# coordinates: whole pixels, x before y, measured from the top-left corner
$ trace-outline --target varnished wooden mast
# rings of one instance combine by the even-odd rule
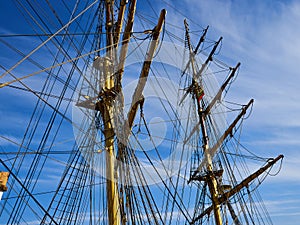
[[[117,181],[118,175],[115,169],[115,160],[114,139],[115,135],[113,127],[113,98],[103,98],[103,101],[96,108],[100,110],[103,117],[104,125],[104,131],[106,151],[106,158],[107,194],[108,220],[108,225],[121,225],[120,205]],[[133,23],[136,4],[136,0],[131,1],[129,11],[128,18],[129,20],[125,29],[120,57],[119,67],[117,73],[118,77],[117,84],[115,84],[113,70],[112,71],[115,56],[113,54],[117,51],[113,51],[117,43],[118,43],[120,34],[113,35],[112,31],[113,19],[113,10],[112,12],[113,1],[107,0],[106,3],[106,34],[107,32],[106,41],[107,49],[106,56],[103,60],[105,75],[105,85],[102,91],[109,95],[117,86],[117,90],[122,93],[121,85],[120,85],[122,76],[124,69],[124,64],[127,52],[128,44]],[[137,103],[141,97],[146,83],[152,61],[159,39],[159,35],[165,20],[166,10],[162,10],[157,24],[153,31],[152,41],[149,49],[146,55],[147,57],[144,62],[137,86],[132,99],[132,104],[128,114],[127,122],[126,124],[130,126],[123,129],[127,129],[127,136],[129,136],[129,131],[131,130],[137,109]],[[121,21],[125,13],[120,11],[119,16],[120,19],[117,23],[117,31],[120,32]],[[122,10],[124,10],[125,6],[121,6]],[[126,2],[122,1],[123,5]]]
[[[215,221],[216,225],[222,225],[222,220],[220,208],[220,205],[218,201],[218,195],[219,197],[217,182],[216,178],[213,173],[212,158],[212,156],[210,155],[208,138],[206,128],[205,119],[205,115],[203,112],[203,110],[199,100],[197,100],[197,105],[200,122],[203,140],[203,151],[206,157],[207,161],[207,166],[206,168],[209,175],[207,182],[211,196],[214,214]],[[184,21],[186,32],[186,36],[190,53],[190,60],[193,74],[192,89],[193,90],[200,88],[198,83],[196,78],[200,77],[202,72],[201,73],[197,73],[195,65],[194,56],[191,45],[190,40],[188,29],[188,25],[186,21],[187,20]],[[203,71],[204,66],[199,70]],[[212,56],[212,54],[209,58],[210,61]],[[207,66],[208,60],[205,63]],[[214,50],[212,51],[215,51],[215,47]]]
[[[108,218],[108,225],[120,225],[120,215],[119,204],[118,187],[116,182],[117,176],[115,172],[115,161],[114,138],[115,137],[112,120],[112,109],[113,111],[112,100],[109,98],[104,98],[102,105],[102,113],[104,124],[104,130],[106,153],[106,177],[107,181],[106,192],[107,196]],[[114,21],[113,20],[113,9],[114,1],[106,0],[106,56],[104,60],[105,82],[104,91],[108,92],[114,88],[114,83],[112,66],[113,60],[113,36],[112,29]]]

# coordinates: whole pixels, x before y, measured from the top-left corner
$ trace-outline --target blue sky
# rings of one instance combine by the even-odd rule
[[[268,157],[274,157],[281,153],[285,155],[283,167],[279,175],[275,177],[268,177],[261,187],[261,193],[275,225],[284,224],[290,225],[297,224],[300,216],[300,157],[299,147],[300,119],[299,113],[300,77],[299,71],[300,52],[300,1],[283,1],[276,0],[256,1],[184,0],[182,1],[168,1],[170,5],[166,5],[164,1],[158,1],[154,8],[158,10],[164,7],[168,10],[167,22],[181,26],[183,17],[179,12],[174,12],[171,4],[190,20],[190,27],[196,30],[210,25],[208,37],[216,40],[220,35],[224,38],[222,48],[219,57],[230,65],[235,65],[239,60],[242,64],[240,73],[227,98],[244,104],[251,98],[255,99],[254,107],[251,117],[247,120],[243,129],[243,143],[256,153]],[[29,94],[19,95],[12,90],[0,90],[0,98],[5,104],[0,107],[1,133],[16,141],[20,138],[15,131],[24,129],[23,121],[28,119],[33,105],[33,96]],[[0,33],[28,33],[28,28],[19,24],[21,18],[10,1],[0,1]],[[9,67],[21,58],[1,50],[0,57],[2,65]],[[35,87],[40,78],[31,78],[31,87]],[[21,67],[15,70],[17,75],[29,68]],[[21,46],[26,53],[33,49],[29,46]],[[22,108],[22,112],[15,111],[16,106]],[[0,139],[0,145],[5,146],[6,142]],[[44,57],[40,53],[37,58]],[[144,3],[137,3],[142,7]],[[21,103],[26,100],[26,105]],[[1,82],[9,78],[4,78]],[[7,104],[8,100],[12,104]]]

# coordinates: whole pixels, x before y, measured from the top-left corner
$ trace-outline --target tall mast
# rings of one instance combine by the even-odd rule
[[[105,146],[106,154],[106,176],[107,182],[106,191],[107,197],[108,219],[108,225],[120,225],[120,215],[119,204],[118,187],[116,182],[117,176],[115,172],[115,161],[114,138],[115,137],[112,120],[113,119],[112,115],[113,105],[112,98],[103,98],[103,101],[100,106],[102,113],[104,125]],[[113,42],[113,37],[112,30],[114,22],[113,10],[114,2],[113,0],[106,0],[106,6],[105,4],[106,12],[106,56],[103,61],[103,63],[105,74],[105,82],[103,90],[109,95],[109,91],[110,93],[114,87],[113,66],[114,61],[112,48]]]
[[[206,209],[199,215],[192,220],[189,224],[193,224],[200,219],[209,214],[213,211],[215,223],[217,225],[222,225],[222,218],[220,209],[222,204],[227,204],[231,216],[235,225],[240,225],[241,223],[232,206],[229,200],[229,198],[239,192],[243,188],[247,186],[255,179],[272,166],[283,157],[282,155],[270,160],[267,165],[261,168],[249,176],[240,183],[232,188],[229,185],[229,189],[223,189],[226,185],[221,185],[217,180],[219,176],[222,176],[223,170],[217,171],[213,167],[213,158],[225,139],[231,134],[234,128],[242,117],[246,114],[247,109],[253,104],[253,99],[250,100],[248,104],[243,107],[240,113],[223,134],[211,148],[209,145],[209,140],[207,131],[206,118],[217,101],[221,99],[221,96],[226,87],[233,78],[241,63],[237,64],[235,68],[231,68],[231,73],[209,104],[205,107],[201,100],[204,93],[201,80],[202,73],[212,59],[213,55],[216,50],[218,45],[222,39],[222,37],[217,41],[205,62],[202,65],[199,71],[197,71],[195,60],[195,55],[201,43],[199,42],[195,51],[193,51],[189,34],[189,28],[185,19],[184,23],[186,32],[186,40],[189,51],[189,61],[185,68],[184,72],[186,71],[189,65],[191,65],[193,75],[191,84],[187,89],[180,103],[181,104],[186,96],[190,94],[196,99],[199,122],[192,130],[190,134],[184,141],[186,144],[200,126],[202,135],[204,159],[190,177],[188,183],[192,180],[206,181],[211,197],[211,206]],[[202,168],[206,168],[205,175],[197,175],[201,172]],[[206,29],[200,40],[203,38],[206,33],[207,29]]]
[[[101,101],[97,102],[96,107],[101,113],[104,125],[105,146],[106,154],[106,174],[107,184],[106,188],[108,215],[108,225],[121,225],[121,216],[120,197],[118,191],[118,176],[116,168],[115,158],[116,152],[114,148],[114,144],[115,134],[113,124],[114,115],[113,114],[113,101],[118,100],[123,101],[123,98],[119,99],[115,99],[114,91],[118,91],[122,95],[121,83],[129,41],[133,23],[136,4],[136,0],[131,1],[129,8],[128,21],[125,29],[119,61],[118,70],[115,74],[113,73],[116,61],[116,56],[113,48],[117,48],[120,36],[120,34],[125,7],[125,1],[121,1],[121,4],[118,21],[116,30],[118,33],[113,35],[112,31],[112,27],[114,23],[113,18],[113,1],[106,0],[105,4],[106,14],[106,56],[98,61],[103,65],[105,77],[104,87],[99,95],[104,96]],[[132,98],[132,102],[124,129],[126,133],[126,139],[129,137],[138,106],[138,103],[142,96],[142,93],[145,86],[154,54],[159,40],[159,35],[165,20],[166,10],[162,10],[157,24],[153,31],[152,40],[144,62],[136,89]],[[116,83],[115,82],[115,75],[117,75]],[[122,106],[124,102],[120,102]]]
[[[210,154],[209,149],[208,137],[206,129],[205,116],[204,112],[199,100],[197,98],[197,105],[202,134],[203,138],[203,151],[205,155],[207,162],[207,167],[206,167],[208,175],[209,176],[207,180],[208,185],[211,196],[214,214],[215,221],[216,225],[222,225],[222,220],[219,201],[218,200],[218,194],[219,196],[217,182],[213,172],[212,157]],[[190,60],[192,68],[193,77],[192,81],[192,85],[190,87],[192,94],[197,96],[197,92],[202,88],[197,81],[197,77],[201,78],[201,74],[208,62],[208,60],[211,60],[212,54],[211,54],[206,62],[202,66],[199,72],[197,74],[194,58],[194,52],[192,51],[192,47],[190,41],[189,30],[188,25],[186,20],[184,21],[186,32],[186,37],[190,54]],[[212,50],[215,51],[216,47]]]

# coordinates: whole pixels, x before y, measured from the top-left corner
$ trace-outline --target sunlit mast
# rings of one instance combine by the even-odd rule
[[[221,96],[226,87],[233,78],[241,63],[237,64],[235,68],[231,68],[231,73],[221,87],[213,99],[208,104],[204,109],[201,99],[199,97],[203,91],[202,83],[201,81],[203,72],[207,67],[209,62],[213,60],[213,56],[222,39],[222,37],[215,43],[213,48],[198,72],[196,68],[195,56],[199,47],[204,40],[208,27],[205,29],[194,51],[192,48],[189,32],[189,28],[186,19],[184,22],[186,34],[186,40],[189,51],[189,60],[186,69],[191,64],[192,74],[192,82],[190,86],[186,88],[186,92],[181,102],[186,98],[187,94],[191,94],[197,102],[197,108],[199,119],[199,123],[195,125],[195,126],[184,142],[185,144],[198,129],[199,125],[201,129],[203,143],[202,147],[204,154],[204,159],[193,173],[188,182],[194,181],[203,181],[208,184],[212,205],[205,210],[198,216],[189,223],[193,224],[200,219],[209,214],[213,211],[216,225],[222,225],[221,205],[225,203],[227,204],[229,212],[233,220],[235,225],[241,225],[241,224],[234,210],[229,201],[229,198],[239,192],[242,188],[246,187],[255,179],[276,163],[278,161],[284,157],[280,155],[274,159],[271,159],[266,165],[255,172],[233,187],[218,182],[217,179],[222,181],[221,176],[222,178],[223,171],[216,170],[213,166],[213,158],[217,151],[223,143],[224,140],[232,133],[234,128],[240,120],[246,113],[248,108],[253,104],[254,100],[252,98],[248,104],[243,107],[240,113],[236,118],[229,126],[212,147],[209,146],[209,138],[207,132],[207,128],[206,121],[214,104],[221,99]],[[205,174],[199,174],[203,168],[206,168]]]
[[[113,11],[114,1],[105,1],[106,21],[106,57],[99,59],[104,67],[103,69],[105,73],[105,84],[99,96],[108,96],[97,102],[96,109],[100,111],[104,125],[104,129],[106,156],[106,174],[107,184],[106,188],[109,225],[117,225],[121,224],[120,204],[118,190],[118,176],[115,163],[116,148],[114,150],[114,141],[115,137],[113,119],[113,102],[115,99],[115,93],[120,93],[122,96],[122,90],[121,85],[128,45],[132,30],[136,5],[136,0],[130,1],[128,17],[128,21],[124,31],[119,62],[117,60],[116,48],[118,47],[123,21],[126,4],[126,1],[120,1],[120,10],[118,14],[118,19],[116,25],[116,32],[113,34],[114,14],[113,16],[114,10]],[[151,64],[159,39],[159,35],[162,29],[166,12],[166,10],[162,10],[156,26],[152,31],[152,40],[141,71],[138,83],[132,98],[132,103],[127,116],[127,120],[124,124],[125,140],[128,139],[138,107],[144,87],[145,87]],[[118,69],[115,75],[112,68],[116,68],[116,63]],[[122,224],[126,222],[126,218],[122,218]],[[125,101],[121,98],[117,99],[122,101]],[[124,106],[124,102],[119,103]]]

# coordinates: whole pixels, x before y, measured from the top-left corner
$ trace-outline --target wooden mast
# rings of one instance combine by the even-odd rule
[[[216,225],[222,225],[222,220],[219,201],[218,200],[218,195],[219,197],[217,182],[215,175],[214,177],[212,162],[212,157],[210,154],[209,148],[208,137],[206,129],[205,119],[205,115],[203,112],[203,110],[199,100],[197,98],[197,105],[200,122],[203,139],[203,151],[205,155],[205,157],[207,161],[207,166],[206,168],[209,176],[207,180],[208,185],[211,196],[214,214],[215,221]],[[184,21],[186,32],[186,36],[189,49],[190,53],[190,60],[192,68],[193,76],[191,88],[194,91],[191,93],[197,95],[196,92],[199,88],[203,88],[198,84],[197,79],[197,77],[200,77],[204,67],[204,65],[208,63],[208,60],[211,60],[212,55],[212,53],[208,59],[202,66],[199,72],[197,74],[194,58],[194,52],[192,51],[192,47],[190,42],[189,31],[188,25],[186,20]],[[213,51],[215,51],[216,47],[215,47]]]
[[[106,0],[105,4],[106,4],[106,56],[101,61],[105,75],[105,80],[102,92],[104,92],[103,96],[109,96],[107,97],[103,97],[103,100],[97,103],[96,109],[100,111],[103,118],[106,153],[106,170],[107,188],[106,192],[107,196],[108,218],[108,225],[121,225],[120,205],[117,180],[118,176],[115,166],[115,155],[114,142],[115,134],[113,124],[113,104],[114,98],[112,92],[117,89],[117,90],[122,95],[122,90],[120,85],[124,68],[125,60],[132,27],[134,19],[134,15],[136,6],[136,0],[131,1],[130,8],[129,6],[128,22],[124,33],[119,65],[117,73],[118,76],[116,85],[115,83],[113,71],[116,56],[114,55],[116,52],[113,48],[117,48],[119,40],[123,17],[124,17],[125,1],[121,1],[121,11],[117,23],[117,29],[118,34],[113,35],[112,31],[112,27],[114,23],[113,18],[113,1]],[[152,41],[144,62],[136,89],[132,99],[132,104],[128,114],[127,122],[125,124],[130,126],[125,128],[127,136],[131,133],[127,132],[131,130],[138,106],[137,103],[141,96],[146,83],[150,68],[151,63],[159,40],[159,35],[165,20],[166,10],[162,10],[157,25],[153,30]]]
[[[106,178],[107,182],[106,191],[107,197],[108,219],[108,225],[120,225],[120,215],[119,204],[118,187],[116,181],[117,177],[117,173],[115,173],[115,161],[114,138],[113,120],[112,113],[113,107],[112,98],[103,98],[103,102],[101,102],[101,109],[103,118],[104,126],[105,145],[106,153]],[[114,4],[114,0],[106,0],[105,4],[106,14],[106,47],[106,56],[103,60],[103,67],[105,74],[105,81],[103,91],[108,93],[114,88],[113,65],[114,61],[113,59],[114,55],[113,48],[113,35],[112,31],[114,22],[113,8]]]

